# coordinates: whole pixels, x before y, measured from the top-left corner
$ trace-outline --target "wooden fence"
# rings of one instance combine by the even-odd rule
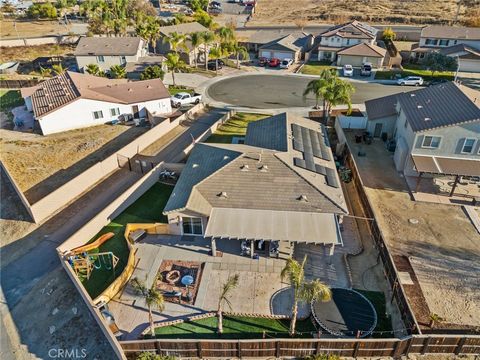
[[[0,88],[5,89],[19,89],[21,88],[34,86],[40,83],[43,80],[33,79],[23,79],[19,80],[0,80]]]
[[[273,357],[277,358],[288,357],[299,358],[319,354],[334,354],[345,357],[384,357],[388,356],[396,358],[410,354],[425,354],[430,353],[463,355],[480,353],[480,336],[420,335],[415,335],[400,339],[269,339],[247,340],[197,340],[161,339],[125,341],[119,342],[128,359],[135,359],[138,354],[146,351],[162,355],[173,356],[181,358],[262,358]]]

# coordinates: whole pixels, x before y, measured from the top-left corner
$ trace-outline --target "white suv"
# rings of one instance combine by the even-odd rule
[[[352,77],[354,71],[352,65],[347,64],[343,66],[343,76],[348,77]]]
[[[422,77],[416,76],[407,76],[409,77],[399,79],[397,80],[397,84],[402,86],[407,85],[411,85],[416,86],[423,85],[424,81]]]
[[[280,68],[284,69],[288,69],[293,63],[293,60],[291,59],[285,58],[287,59],[282,60],[280,64]]]

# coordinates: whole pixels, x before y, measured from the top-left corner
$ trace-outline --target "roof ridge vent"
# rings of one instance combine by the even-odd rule
[[[424,121],[430,121],[433,120],[429,117],[426,117],[425,116]]]
[[[267,172],[268,170],[268,166],[264,164],[262,165],[258,168],[261,172]]]
[[[249,165],[247,164],[243,164],[241,167],[241,171],[249,171]]]
[[[303,194],[301,195],[296,199],[303,202],[308,202],[308,199],[306,195]]]
[[[411,98],[412,97],[413,97],[417,96],[413,93],[410,93]]]
[[[424,107],[421,105],[417,105],[418,110],[419,109],[422,109]]]
[[[223,191],[219,193],[218,192],[217,197],[224,198],[228,198],[228,196],[226,192],[224,191]]]
[[[147,85],[147,89],[151,89],[153,87],[151,85]]]

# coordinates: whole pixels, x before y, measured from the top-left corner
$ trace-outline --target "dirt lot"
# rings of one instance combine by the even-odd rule
[[[363,157],[355,157],[369,198],[374,208],[376,219],[394,256],[407,257],[417,277],[430,312],[437,314],[445,320],[437,327],[449,327],[453,324],[476,326],[480,326],[480,284],[478,280],[480,275],[480,266],[478,262],[480,255],[480,238],[476,230],[460,206],[436,204],[411,201],[405,181],[395,170],[392,155],[385,150],[383,144],[379,141],[369,146],[348,141],[356,155],[360,147],[367,155]],[[416,314],[418,318],[428,319],[429,314]],[[351,140],[354,133],[348,133]]]
[[[0,128],[0,157],[30,202],[33,203],[82,172],[92,165],[105,158],[146,131],[148,129],[121,125],[103,125],[44,136],[32,133],[24,133]],[[2,117],[6,116],[2,113]]]
[[[408,1],[398,0],[389,1],[385,0],[375,1],[323,0],[324,1],[308,0],[289,1],[285,0],[259,0],[254,17],[248,24],[253,25],[280,23],[288,23],[293,24],[300,19],[304,19],[310,22],[322,21],[339,23],[354,19],[376,23],[384,23],[427,24],[442,23],[450,21],[455,17],[457,0],[412,0]],[[461,8],[460,18],[464,15],[465,9]]]
[[[1,35],[2,38],[5,39],[21,37],[35,37],[53,35],[65,34],[69,32],[71,27],[68,25],[61,24],[57,21],[47,21],[49,20],[41,21],[20,21],[2,20]]]

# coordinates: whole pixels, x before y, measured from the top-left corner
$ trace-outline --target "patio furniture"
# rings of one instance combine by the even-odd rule
[[[182,276],[181,283],[187,287],[193,284],[194,280],[193,276],[189,275]]]
[[[180,279],[180,271],[176,270],[172,270],[168,272],[165,278],[167,282],[171,285],[173,285],[177,283]]]

